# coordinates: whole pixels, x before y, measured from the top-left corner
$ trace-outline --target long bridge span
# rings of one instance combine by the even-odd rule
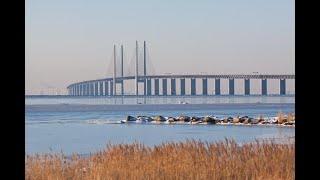
[[[278,79],[280,88],[279,95],[286,95],[286,79],[295,79],[295,75],[289,74],[278,75],[274,74],[187,74],[181,75],[177,74],[155,75],[147,75],[146,50],[146,44],[144,41],[143,58],[143,75],[138,75],[138,42],[136,42],[136,47],[135,76],[123,76],[123,46],[121,46],[121,76],[116,76],[116,66],[117,62],[116,57],[116,49],[114,45],[113,77],[79,82],[71,84],[67,87],[69,95],[74,96],[116,96],[120,95],[122,96],[127,95],[124,85],[124,81],[135,81],[135,95],[139,96],[139,83],[143,83],[143,95],[148,96],[153,96],[182,95],[180,96],[189,95],[209,95],[208,90],[208,79],[214,79],[214,95],[221,95],[220,80],[223,79],[228,79],[229,83],[228,84],[229,95],[235,95],[235,79],[243,79],[244,85],[244,95],[250,95],[250,79],[261,79],[261,95],[268,95],[267,88],[268,83],[267,82],[268,79]],[[200,81],[202,81],[202,92],[196,92],[196,81]],[[190,94],[186,94],[186,80],[190,82],[191,85],[190,90]],[[175,82],[180,79],[180,92],[176,91],[177,87]],[[170,93],[168,93],[168,81],[170,81]],[[117,87],[119,84],[121,88],[120,92],[117,92]],[[160,90],[160,79],[162,81]]]

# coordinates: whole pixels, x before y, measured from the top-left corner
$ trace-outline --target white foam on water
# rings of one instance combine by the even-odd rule
[[[84,121],[88,124],[119,124],[122,122],[118,121],[107,120],[99,119],[92,119],[90,120],[89,120]]]

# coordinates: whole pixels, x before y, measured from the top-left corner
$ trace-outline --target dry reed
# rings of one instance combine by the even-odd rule
[[[139,143],[115,145],[108,145],[104,150],[86,157],[80,157],[77,155],[68,158],[61,154],[50,154],[26,156],[26,179],[44,180],[85,179],[95,179],[99,180],[106,179],[187,179],[288,179],[294,179],[295,165],[295,149],[294,144],[279,144],[272,141],[258,141],[241,145],[238,144],[233,140],[226,139],[225,141],[211,143],[192,140],[177,143],[171,142],[152,147],[148,147]]]

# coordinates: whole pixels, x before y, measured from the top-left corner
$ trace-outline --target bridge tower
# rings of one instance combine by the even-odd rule
[[[123,78],[124,74],[124,70],[123,57],[123,45],[121,45],[121,77]],[[121,81],[121,95],[124,95],[124,84],[123,79]]]
[[[144,68],[143,72],[144,78],[144,95],[148,94],[146,93],[147,91],[147,87],[146,82],[147,84],[146,73],[146,41],[144,41],[143,54],[144,54],[143,59],[144,57]]]
[[[116,95],[116,47],[114,44],[114,63],[113,78],[113,87],[112,85],[113,89],[113,95]]]
[[[136,41],[136,66],[135,71],[136,69],[135,76],[135,86],[136,96],[138,96],[138,41]]]

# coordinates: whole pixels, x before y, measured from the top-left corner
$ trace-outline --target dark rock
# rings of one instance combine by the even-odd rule
[[[127,116],[126,119],[126,121],[136,121],[138,119],[135,117],[131,116]]]
[[[296,123],[290,122],[285,122],[284,125],[294,125]]]
[[[242,116],[244,117],[240,117],[239,120],[240,123],[245,123],[243,122],[249,119],[249,117],[247,116]]]
[[[211,123],[212,124],[216,124],[216,120],[214,118],[207,116],[203,118],[203,122]]]
[[[224,119],[223,120],[224,123],[233,122],[233,117],[229,117]]]
[[[197,117],[191,117],[191,122],[196,122],[201,120],[201,118]]]
[[[254,118],[248,118],[242,123],[247,124],[252,123],[253,119]]]

